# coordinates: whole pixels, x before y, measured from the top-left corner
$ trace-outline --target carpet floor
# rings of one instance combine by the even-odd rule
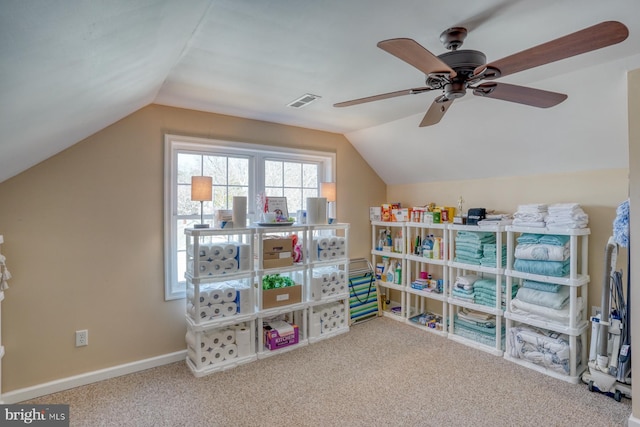
[[[625,426],[631,413],[631,400],[624,398],[619,402],[603,394],[589,392],[585,384],[571,384],[523,367],[501,358],[387,318],[378,318],[352,326],[348,333],[291,351],[200,378],[195,378],[183,361],[41,397],[22,403],[41,404],[69,404],[71,426],[391,426]]]

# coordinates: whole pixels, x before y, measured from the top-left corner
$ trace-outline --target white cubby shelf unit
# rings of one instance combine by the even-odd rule
[[[283,226],[263,226],[223,229],[209,228],[185,230],[186,240],[186,281],[187,365],[197,377],[232,368],[242,364],[290,351],[349,331],[348,254],[349,224],[295,225]],[[265,264],[264,241],[273,238],[296,241],[298,257],[284,265],[277,263]],[[286,346],[270,348],[265,341],[264,326],[277,321],[294,325],[297,330],[297,342]],[[294,287],[281,288],[276,297],[265,298],[266,293],[262,285],[264,277],[274,275],[289,279],[295,283]]]

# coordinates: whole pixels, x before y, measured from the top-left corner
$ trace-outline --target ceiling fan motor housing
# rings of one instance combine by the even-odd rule
[[[474,50],[454,50],[440,55],[437,57],[456,72],[456,76],[452,79],[447,75],[440,74],[436,75],[427,75],[426,84],[434,89],[443,89],[445,97],[450,100],[459,98],[465,95],[468,84],[468,79],[474,74],[474,70],[478,67],[486,64],[486,57],[484,53]]]

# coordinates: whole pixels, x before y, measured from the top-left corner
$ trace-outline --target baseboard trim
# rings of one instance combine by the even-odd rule
[[[9,404],[17,403],[49,394],[58,392],[112,378],[180,361],[186,359],[186,350],[176,352],[133,362],[69,377],[37,385],[8,392],[1,395],[2,403]]]
[[[627,426],[630,427],[640,427],[640,419],[633,416],[633,414],[631,414],[629,418]]]

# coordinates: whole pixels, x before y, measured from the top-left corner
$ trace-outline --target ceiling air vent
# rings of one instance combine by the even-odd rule
[[[295,100],[288,104],[289,107],[297,108],[301,108],[309,104],[319,98],[321,98],[320,96],[307,93]]]

